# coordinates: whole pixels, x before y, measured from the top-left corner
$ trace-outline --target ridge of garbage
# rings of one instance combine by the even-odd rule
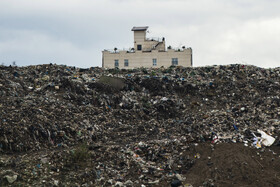
[[[255,149],[263,148],[267,145],[279,144],[280,120],[280,67],[268,69],[247,65],[234,64],[223,66],[191,67],[176,67],[152,69],[140,68],[131,70],[119,69],[105,69],[97,67],[87,68],[81,68],[52,64],[21,67],[11,66],[0,66],[0,150],[2,154],[24,154],[49,150],[54,157],[56,149],[69,149],[85,143],[89,150],[101,150],[108,159],[117,159],[107,155],[106,150],[117,150],[117,157],[121,157],[124,163],[114,163],[130,168],[137,164],[146,169],[148,174],[154,170],[165,170],[157,164],[158,159],[165,163],[171,162],[166,167],[170,169],[173,162],[178,165],[181,149],[176,148],[172,151],[172,145],[186,148],[191,145],[198,144],[240,143]],[[111,182],[102,182],[101,170],[95,169],[95,175],[96,181],[90,185],[108,184]],[[137,186],[134,182],[112,179],[112,185]],[[5,177],[9,184],[25,179],[19,178],[12,172]],[[192,167],[195,162],[191,159],[185,158],[185,170]],[[161,180],[158,178],[152,182],[143,176],[146,181],[145,185],[159,185]],[[272,138],[272,143],[262,144],[261,134],[266,137]],[[176,181],[172,180],[174,185],[182,185],[183,179]],[[54,178],[52,185],[60,185]],[[133,162],[131,167],[127,162]],[[79,155],[74,157],[79,160]],[[107,171],[113,175],[113,171]]]

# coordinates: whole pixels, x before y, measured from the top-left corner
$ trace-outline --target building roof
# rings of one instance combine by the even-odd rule
[[[141,27],[133,27],[131,31],[146,31],[148,28],[148,26],[145,26]]]

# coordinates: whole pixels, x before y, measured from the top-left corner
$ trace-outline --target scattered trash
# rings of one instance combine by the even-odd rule
[[[159,182],[159,180],[154,180],[156,181],[149,181],[148,184],[158,184]]]
[[[261,144],[261,139],[257,137],[255,137],[254,139],[253,137],[253,142],[254,140],[253,144],[257,149],[258,147],[258,149],[262,147]]]
[[[118,187],[123,187],[124,186],[122,182],[118,181],[119,182],[116,182],[115,186]]]
[[[10,184],[14,183],[17,179],[18,176],[17,175],[9,176],[8,175],[4,177],[7,179],[7,180],[9,184]]]
[[[0,186],[10,184],[17,186],[140,186],[202,186],[204,182],[209,186],[218,183],[218,179],[211,180],[205,179],[197,185],[185,177],[194,166],[204,161],[205,172],[209,176],[226,178],[229,182],[224,184],[232,184],[238,174],[231,174],[232,171],[219,171],[214,162],[216,147],[222,144],[241,145],[244,149],[251,146],[256,147],[253,151],[260,152],[266,149],[272,149],[274,145],[279,145],[280,113],[279,109],[280,101],[279,91],[280,83],[280,68],[266,69],[253,66],[244,66],[235,64],[225,66],[193,67],[176,67],[152,69],[144,68],[129,70],[123,69],[81,68],[52,64],[20,67],[12,67],[0,66],[0,150],[1,154],[0,163]],[[201,151],[201,143],[210,150],[208,155]],[[279,155],[273,155],[273,165],[278,161]],[[265,166],[259,158],[255,158],[259,165]],[[16,170],[17,175],[12,172],[6,174],[6,170]],[[230,174],[223,176],[224,172]],[[249,176],[241,176],[245,179]]]
[[[233,125],[234,129],[237,131],[238,131],[238,127],[235,125]]]
[[[193,157],[199,159],[200,158],[200,154],[198,153]]]
[[[179,180],[173,180],[171,183],[171,187],[178,187],[182,185],[182,182]]]
[[[213,138],[212,142],[211,143],[215,144],[216,143],[220,140],[219,139],[217,135],[216,134]]]
[[[274,143],[275,139],[276,138],[272,138],[274,137],[268,135],[263,131],[258,129],[257,132],[261,134],[261,139],[262,137],[261,142],[262,144],[266,146],[270,146]]]

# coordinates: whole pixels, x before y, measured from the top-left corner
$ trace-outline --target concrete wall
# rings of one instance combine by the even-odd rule
[[[170,50],[164,51],[152,50],[151,52],[147,52],[137,51],[128,53],[127,51],[119,51],[118,53],[114,53],[107,51],[103,51],[103,63],[102,63],[104,68],[115,68],[115,59],[119,60],[119,67],[117,68],[123,69],[121,68],[127,69],[143,67],[158,68],[162,66],[167,67],[171,66],[172,64],[172,58],[178,58],[178,66],[181,66],[188,67],[192,66],[192,48],[188,48],[180,51]],[[128,59],[129,63],[129,66],[127,67],[124,66],[124,60]],[[157,59],[157,66],[153,66],[153,59]]]
[[[143,45],[142,47],[143,47],[142,51],[156,50],[164,51],[165,49],[165,41],[160,42],[158,41],[146,40]],[[156,46],[156,48],[153,47]]]
[[[136,51],[137,49],[137,45],[142,45],[142,49],[144,44],[145,44],[146,36],[146,31],[134,31],[134,47]]]
[[[154,40],[147,40],[146,37],[146,31],[134,31],[134,49],[137,50],[137,45],[141,45],[142,47],[142,51],[147,51],[155,49],[160,50],[165,50],[165,41],[159,41],[161,42]],[[155,48],[152,47],[156,46],[157,44],[157,47]]]

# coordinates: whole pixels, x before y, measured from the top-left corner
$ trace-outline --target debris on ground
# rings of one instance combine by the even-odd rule
[[[119,69],[88,68],[84,69],[62,65],[50,64],[23,67],[9,66],[0,66],[0,186],[159,186],[276,186],[280,184],[280,72],[280,68],[266,69],[253,66],[241,65],[213,66],[192,68],[176,67],[153,69],[140,68],[131,70]]]

